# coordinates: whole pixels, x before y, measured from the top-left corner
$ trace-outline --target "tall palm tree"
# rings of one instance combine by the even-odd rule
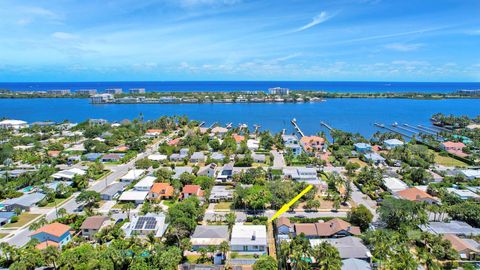
[[[323,270],[334,270],[341,269],[342,263],[340,255],[337,249],[330,244],[326,242],[322,242],[322,243],[316,246],[313,250],[313,257],[315,258],[318,269]]]
[[[60,256],[60,253],[57,247],[52,246],[48,246],[42,251],[45,262],[50,265],[55,269],[57,269],[57,261]]]

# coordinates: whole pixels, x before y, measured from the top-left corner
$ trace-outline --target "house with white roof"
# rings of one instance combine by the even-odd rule
[[[230,246],[232,252],[262,254],[266,254],[267,248],[266,226],[262,225],[251,225],[235,224],[232,229],[231,235]]]
[[[150,191],[141,191],[133,190],[130,190],[123,192],[120,196],[118,200],[122,202],[132,202],[138,205],[144,202],[149,192]]]
[[[156,179],[156,177],[152,176],[147,176],[143,178],[136,184],[135,183],[134,189],[138,191],[150,191],[150,190],[154,183]]]
[[[248,139],[247,142],[247,148],[251,151],[258,150],[259,148],[259,143],[261,143],[257,140],[253,139]]]
[[[383,179],[384,184],[388,191],[393,194],[394,193],[404,190],[408,189],[409,188],[407,184],[399,179],[394,177],[387,177]]]
[[[5,129],[12,129],[17,130],[22,128],[26,128],[29,126],[27,122],[20,120],[7,120],[0,121],[0,128]]]
[[[315,168],[295,167],[287,167],[282,170],[284,176],[292,179],[292,180],[304,182],[317,185],[322,183],[321,182],[317,176],[317,172]]]
[[[206,157],[204,153],[202,152],[195,152],[191,155],[190,160],[190,162],[195,163],[202,163],[206,161]]]
[[[447,191],[459,197],[459,198],[463,200],[472,199],[480,200],[480,195],[477,194],[471,191],[472,190],[465,189],[447,188]]]
[[[389,139],[384,141],[384,144],[387,149],[392,149],[397,147],[405,145],[404,144],[404,142],[400,140],[393,138],[395,139]]]
[[[148,156],[148,159],[154,161],[162,161],[167,160],[167,155],[159,154],[153,154]]]
[[[302,147],[299,143],[298,138],[294,135],[282,135],[282,139],[284,143],[286,149],[290,149],[295,156],[300,155],[302,152]]]
[[[53,174],[54,175],[50,176],[57,180],[71,180],[77,175],[82,175],[82,176],[86,174],[86,171],[78,168],[71,168],[73,169],[63,170]]]
[[[480,170],[467,169],[465,170],[459,170],[458,172],[466,178],[470,180],[479,179],[480,179]]]
[[[146,170],[140,169],[133,169],[129,171],[126,174],[120,178],[120,181],[123,182],[132,182],[139,179],[144,175],[145,171]]]

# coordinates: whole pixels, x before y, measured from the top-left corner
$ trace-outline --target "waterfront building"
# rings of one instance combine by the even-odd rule
[[[98,92],[97,91],[96,89],[79,89],[81,90],[77,90],[76,93],[80,95],[94,95]]]
[[[20,120],[2,120],[4,121],[0,121],[0,128],[5,129],[12,129],[17,130],[22,128],[26,128],[29,126],[27,122]]]
[[[66,95],[71,93],[69,89],[66,89],[62,90],[49,90],[48,89],[47,94],[54,95]]]
[[[144,94],[145,92],[145,88],[130,88],[129,91],[130,94]]]
[[[111,102],[114,100],[114,96],[111,94],[105,93],[107,94],[96,94],[92,96],[91,97],[91,103],[96,104],[106,103]]]
[[[372,147],[370,144],[364,143],[355,143],[354,146],[356,151],[360,153],[365,153],[371,151]]]
[[[122,88],[107,88],[109,89],[105,89],[105,93],[114,95],[115,94],[122,94],[123,90]]]
[[[387,149],[392,149],[397,147],[405,145],[403,144],[405,143],[400,140],[393,138],[395,139],[389,139],[384,141],[384,144]]]
[[[268,90],[269,94],[274,95],[288,95],[289,93],[289,89],[287,88],[275,87],[273,88],[269,88]]]

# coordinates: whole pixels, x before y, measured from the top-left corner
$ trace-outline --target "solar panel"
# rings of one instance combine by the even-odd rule
[[[157,222],[155,218],[153,217],[139,217],[135,226],[136,231],[137,230],[146,229],[155,229]]]

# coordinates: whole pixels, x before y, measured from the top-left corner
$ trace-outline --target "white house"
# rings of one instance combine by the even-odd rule
[[[141,191],[133,190],[129,190],[124,192],[123,192],[119,198],[119,201],[126,202],[132,202],[136,204],[140,204],[144,202],[149,192],[150,191]]]
[[[84,170],[76,168],[71,168],[73,169],[63,170],[56,173],[52,174],[52,177],[57,180],[71,180],[77,175],[84,175],[87,173]]]
[[[167,159],[167,155],[159,154],[153,154],[148,156],[148,159],[154,161],[163,161]]]
[[[252,151],[260,149],[259,148],[259,141],[257,140],[252,139],[248,139],[247,142],[247,148]]]
[[[267,250],[266,226],[262,225],[251,225],[235,224],[232,229],[230,244],[232,252],[247,253],[261,254],[265,254]]]
[[[408,189],[408,185],[399,179],[397,178],[391,177],[387,177],[383,179],[384,184],[390,193],[395,193],[403,190]]]
[[[136,184],[135,183],[134,189],[138,191],[150,191],[150,190],[154,183],[156,179],[156,177],[151,176],[147,176],[142,179]]]
[[[7,129],[13,129],[17,130],[23,128],[25,128],[29,126],[27,122],[20,120],[2,120],[4,121],[0,121],[0,128]]]
[[[202,176],[215,177],[217,169],[217,165],[214,163],[210,163],[212,164],[209,164],[200,168],[197,173],[197,176]]]
[[[289,168],[284,168],[282,171],[284,176],[296,181],[306,182],[312,184],[320,184],[320,181],[317,176],[317,172],[315,168],[293,167],[287,167]]]
[[[463,190],[454,188],[447,188],[447,191],[457,196],[463,200],[472,199],[480,200],[480,195],[477,194],[467,189]]]
[[[389,139],[384,141],[384,144],[387,149],[392,149],[397,147],[405,145],[404,144],[404,142],[400,140],[393,138],[395,139]]]
[[[157,214],[149,213],[144,216],[135,216],[131,218],[131,222],[126,223],[122,227],[127,237],[138,236],[143,237],[152,234],[156,237],[162,237],[168,227],[168,223],[166,223],[166,216],[162,213]]]
[[[141,169],[133,169],[129,171],[125,175],[121,177],[120,181],[123,182],[132,182],[139,179],[145,172],[145,170]]]

